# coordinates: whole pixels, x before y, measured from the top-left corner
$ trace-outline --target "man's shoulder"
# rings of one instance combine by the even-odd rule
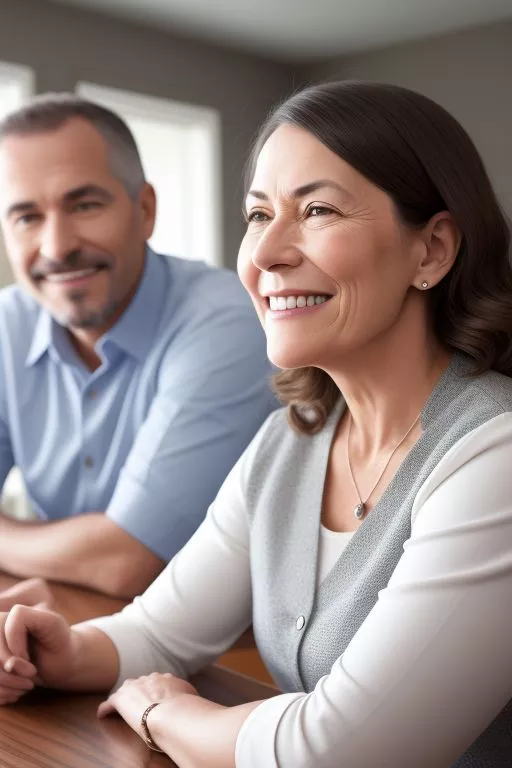
[[[159,255],[171,275],[171,284],[179,290],[181,297],[186,303],[200,301],[204,305],[214,305],[218,307],[227,304],[245,307],[250,305],[250,300],[236,273],[229,269],[209,265],[201,261],[196,261],[165,255]],[[222,297],[222,303],[218,299]]]
[[[0,316],[1,330],[10,334],[25,334],[27,330],[35,327],[41,311],[40,305],[27,293],[17,285],[13,284],[6,287],[0,290]]]

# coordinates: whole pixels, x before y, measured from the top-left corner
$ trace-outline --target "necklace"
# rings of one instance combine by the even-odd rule
[[[350,449],[349,444],[353,419],[351,414],[348,430],[347,439],[347,459],[351,480],[359,500],[353,511],[354,517],[358,520],[363,520],[366,515],[367,511],[366,505],[369,499],[378,485],[383,475],[396,452],[404,442],[420,419],[421,410],[414,421],[400,440],[395,446],[388,457],[386,462],[375,483],[366,497],[365,501],[362,500],[355,478],[350,461]]]

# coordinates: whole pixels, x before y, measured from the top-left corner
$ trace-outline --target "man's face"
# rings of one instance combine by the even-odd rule
[[[89,329],[99,336],[113,324],[130,302],[143,269],[145,244],[153,229],[155,209],[153,192],[149,184],[144,186],[134,201],[123,185],[113,176],[104,139],[94,126],[77,117],[56,130],[32,135],[6,137],[0,144],[0,218],[7,251],[16,279],[63,325],[71,329]]]

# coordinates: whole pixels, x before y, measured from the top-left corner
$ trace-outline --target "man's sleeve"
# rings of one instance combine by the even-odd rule
[[[208,313],[200,313],[203,319],[192,331],[170,346],[160,372],[158,392],[124,466],[107,512],[108,517],[164,560],[169,560],[179,551],[199,525],[227,474],[268,414],[276,405],[269,386],[271,368],[267,360],[265,337],[250,306],[216,306]]]
[[[6,478],[14,463],[8,419],[3,366],[3,361],[1,358],[1,347],[0,349],[0,489],[3,488]]]

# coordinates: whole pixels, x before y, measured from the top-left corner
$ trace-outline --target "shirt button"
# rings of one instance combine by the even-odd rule
[[[88,393],[88,398],[92,400],[96,398],[97,394],[96,390],[90,390]]]
[[[296,629],[299,631],[303,629],[305,625],[305,617],[301,615],[301,616],[298,617],[296,621]]]
[[[94,465],[94,461],[92,457],[91,456],[87,456],[86,458],[85,456],[84,463],[86,468],[92,468]]]

